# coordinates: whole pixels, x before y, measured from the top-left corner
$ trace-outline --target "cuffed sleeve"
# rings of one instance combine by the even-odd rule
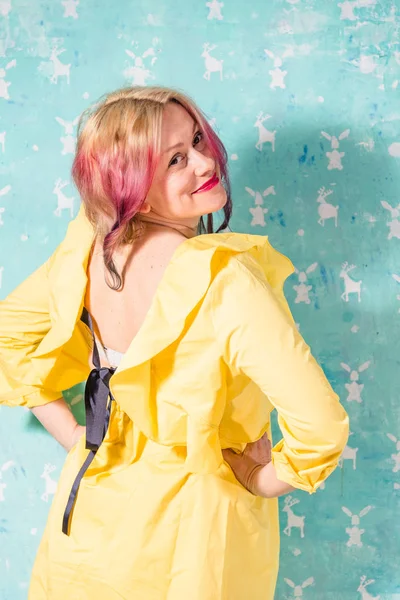
[[[284,438],[272,449],[272,458],[278,478],[295,487],[313,493],[335,468],[348,439],[349,423],[347,414],[321,368],[313,356],[308,346],[298,331],[282,292],[284,277],[278,285],[276,275],[272,286],[265,274],[265,269],[253,268],[234,258],[224,271],[213,291],[213,317],[215,330],[222,346],[222,356],[234,374],[243,374],[256,383],[277,410],[279,425]]]
[[[36,383],[30,358],[40,342],[48,332],[51,326],[49,311],[49,289],[47,275],[48,261],[38,268],[11,293],[4,300],[0,301],[0,404],[5,404],[11,406],[25,406],[30,408],[48,403],[61,397],[61,393],[41,387],[39,379]]]

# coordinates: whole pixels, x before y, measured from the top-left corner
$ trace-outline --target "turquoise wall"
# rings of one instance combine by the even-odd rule
[[[399,409],[400,291],[400,76],[399,3],[382,0],[254,0],[250,2],[189,0],[47,1],[0,0],[0,298],[5,296],[53,252],[79,208],[79,198],[69,174],[74,150],[77,116],[105,92],[128,84],[159,84],[180,87],[196,99],[223,138],[229,154],[234,203],[232,230],[267,235],[275,247],[289,256],[297,268],[284,287],[298,326],[349,412],[352,431],[341,466],[314,496],[300,491],[280,500],[282,538],[280,575],[276,595],[277,599],[332,600],[400,599],[400,413]],[[65,454],[27,411],[1,407],[0,416],[0,600],[25,600],[31,568]],[[82,418],[82,387],[66,392],[77,415]]]

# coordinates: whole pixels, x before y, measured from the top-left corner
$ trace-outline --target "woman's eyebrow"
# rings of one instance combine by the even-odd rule
[[[184,145],[183,142],[180,142],[170,147],[163,152],[163,155],[171,150]],[[193,131],[192,129],[192,133],[193,135],[195,131],[198,126],[198,123],[196,122],[194,122]]]

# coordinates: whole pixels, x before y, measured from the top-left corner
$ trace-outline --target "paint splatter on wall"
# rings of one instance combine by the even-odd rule
[[[113,4],[79,0],[43,1],[0,0],[0,298],[4,296],[49,256],[64,235],[68,222],[78,214],[79,198],[69,175],[76,139],[76,127],[80,113],[105,92],[124,85],[154,83],[179,87],[195,97],[224,141],[229,153],[234,205],[233,230],[270,236],[272,244],[290,257],[297,269],[284,286],[295,320],[351,416],[351,435],[336,471],[314,496],[298,492],[280,499],[282,542],[277,598],[313,600],[400,598],[398,567],[400,556],[400,419],[398,382],[400,347],[400,108],[400,15],[397,1],[254,0],[249,3],[183,0],[172,3],[121,0]],[[65,454],[27,411],[16,411],[0,407],[0,597],[24,600],[33,561]],[[82,409],[82,390],[78,387],[65,393],[77,415]]]

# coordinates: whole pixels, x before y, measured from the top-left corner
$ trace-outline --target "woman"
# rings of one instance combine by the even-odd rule
[[[69,451],[34,565],[29,600],[267,600],[273,598],[278,566],[279,542],[277,497],[296,488],[313,493],[335,467],[348,438],[348,418],[332,388],[298,332],[283,294],[283,282],[294,270],[290,260],[272,248],[265,236],[213,232],[213,213],[223,209],[225,218],[218,231],[227,227],[231,211],[226,151],[193,100],[176,90],[160,87],[131,87],[111,93],[82,115],[72,173],[83,202],[78,217],[70,223],[66,236],[50,258],[0,304],[0,402],[29,407],[46,428]],[[62,391],[85,380],[86,429],[76,423],[62,398]],[[270,411],[276,407],[283,437],[269,454]],[[202,219],[207,215],[207,233]]]

